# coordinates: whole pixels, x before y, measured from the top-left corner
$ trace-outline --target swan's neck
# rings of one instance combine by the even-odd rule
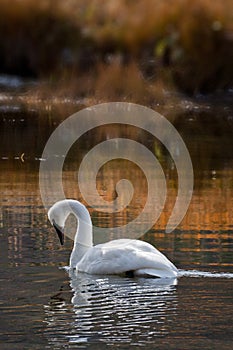
[[[92,224],[90,215],[88,211],[85,206],[84,207],[81,203],[74,201],[73,201],[69,203],[73,213],[76,217],[78,222],[78,225],[74,241],[74,244],[72,252],[70,258],[70,267],[74,268],[77,264],[82,258],[89,248],[93,246],[93,241]]]

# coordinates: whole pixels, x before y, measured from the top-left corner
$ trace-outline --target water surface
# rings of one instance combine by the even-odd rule
[[[1,252],[0,256],[1,280],[1,307],[0,349],[74,349],[78,348],[101,349],[106,347],[126,349],[130,348],[167,349],[231,349],[233,344],[232,333],[232,278],[233,228],[232,223],[233,191],[232,132],[233,120],[228,105],[222,105],[204,111],[199,109],[190,111],[178,116],[174,123],[187,144],[194,165],[195,185],[191,205],[184,219],[173,233],[165,235],[164,230],[175,201],[177,190],[177,175],[169,156],[157,140],[145,133],[138,133],[134,128],[116,129],[111,126],[97,129],[84,135],[71,150],[64,166],[63,182],[67,197],[82,199],[77,184],[77,168],[85,153],[94,145],[108,138],[117,137],[129,137],[141,142],[155,153],[162,165],[167,178],[168,196],[164,210],[156,224],[142,239],[153,244],[171,259],[180,270],[180,278],[173,280],[127,278],[112,276],[89,276],[85,274],[70,277],[66,269],[73,241],[67,238],[64,247],[60,247],[58,240],[47,219],[46,212],[41,201],[38,183],[38,173],[41,154],[49,136],[62,119],[54,113],[2,107],[0,113],[0,135],[1,139],[0,160],[0,191],[1,195],[0,222]],[[118,160],[108,163],[102,168],[97,178],[97,187],[101,196],[108,201],[115,197],[115,185],[120,178],[128,177],[134,185],[135,193],[130,207],[114,216],[89,207],[95,225],[105,227],[124,224],[138,215],[146,201],[147,185],[142,171],[127,161]],[[74,230],[75,222],[71,220],[70,224]],[[68,116],[64,112],[63,119]]]

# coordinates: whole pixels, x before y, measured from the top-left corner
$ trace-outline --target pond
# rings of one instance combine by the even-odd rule
[[[53,130],[68,116],[67,112],[58,114],[54,110],[24,109],[20,106],[0,104],[0,135],[1,139],[0,160],[0,191],[1,195],[0,220],[1,251],[0,258],[1,278],[1,307],[0,349],[100,349],[104,348],[187,349],[231,349],[233,344],[232,330],[233,244],[233,161],[232,157],[233,143],[232,135],[233,125],[232,110],[227,103],[214,104],[188,109],[177,115],[173,123],[185,141],[193,163],[195,181],[193,195],[188,211],[183,220],[172,233],[165,233],[165,228],[177,195],[177,174],[169,155],[153,136],[145,132],[139,132],[133,127],[108,126],[95,128],[81,137],[71,149],[63,168],[63,182],[67,198],[82,199],[77,183],[77,169],[86,152],[102,141],[116,137],[132,138],[142,143],[158,157],[166,175],[169,198],[158,221],[141,239],[153,244],[169,258],[180,270],[180,277],[175,280],[85,275],[69,276],[67,269],[72,240],[66,237],[65,245],[61,247],[53,229],[47,219],[47,214],[41,199],[39,185],[39,169],[42,153],[46,143]],[[146,178],[140,168],[126,160],[117,159],[103,165],[96,179],[98,192],[105,200],[111,201],[116,197],[115,186],[119,178],[128,178],[133,184],[135,192],[129,207],[114,215],[88,206],[94,225],[102,227],[121,226],[137,216],[145,204],[147,192]],[[71,217],[69,221],[71,236],[76,224]]]

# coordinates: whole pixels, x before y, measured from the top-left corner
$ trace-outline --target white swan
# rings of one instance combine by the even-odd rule
[[[168,278],[173,278],[177,277],[178,271],[176,267],[161,253],[153,246],[143,241],[131,239],[119,239],[93,246],[92,224],[89,212],[86,207],[76,200],[67,199],[56,202],[49,210],[48,217],[51,223],[55,228],[59,237],[61,244],[64,244],[64,230],[65,222],[69,214],[73,213],[76,217],[78,221],[78,226],[74,241],[73,249],[70,258],[70,267],[74,268],[78,271],[90,274],[119,274],[128,273],[134,276],[150,276]]]

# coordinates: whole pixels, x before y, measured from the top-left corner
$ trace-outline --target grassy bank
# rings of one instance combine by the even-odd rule
[[[233,75],[233,51],[232,0],[219,1],[199,0],[190,1],[186,0],[152,0],[142,1],[120,0],[116,1],[90,0],[41,0],[37,2],[33,0],[0,0],[0,73],[17,74],[23,76],[32,76],[49,82],[50,87],[62,93],[68,91],[81,96],[95,96],[101,100],[126,99],[142,102],[145,97],[149,101],[167,89],[174,89],[191,94],[200,93],[207,93],[232,87]]]

